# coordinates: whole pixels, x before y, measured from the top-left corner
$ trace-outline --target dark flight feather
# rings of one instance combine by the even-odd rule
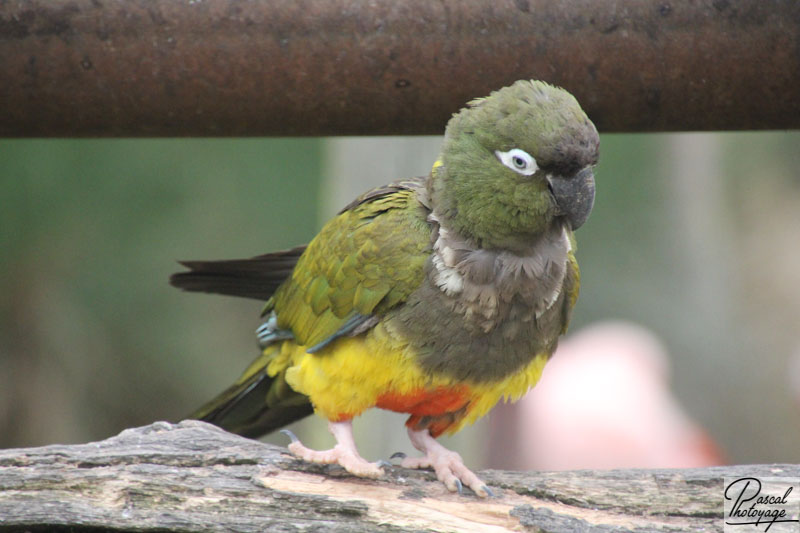
[[[170,278],[171,285],[187,291],[213,293],[257,299],[263,301],[268,300],[283,281],[290,276],[300,256],[307,246],[303,245],[290,249],[262,255],[247,259],[207,261],[179,261],[190,270],[173,274]]]
[[[307,397],[292,390],[285,381],[283,373],[274,377],[269,376],[262,370],[244,381],[233,385],[187,418],[209,422],[226,430],[246,437],[257,438],[307,416],[313,413],[313,407]]]

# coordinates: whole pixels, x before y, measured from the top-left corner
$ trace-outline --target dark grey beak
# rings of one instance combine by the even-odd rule
[[[565,216],[570,223],[573,230],[578,229],[588,218],[593,206],[595,194],[595,184],[593,172],[591,167],[586,167],[572,176],[567,177],[553,176],[550,180],[551,190],[559,209],[559,215]]]

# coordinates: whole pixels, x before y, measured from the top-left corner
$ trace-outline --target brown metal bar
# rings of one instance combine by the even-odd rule
[[[800,128],[800,2],[789,0],[505,0],[375,0],[369,3],[353,0],[1,0],[0,5],[0,136],[183,136],[417,134],[441,133],[449,115],[469,100],[521,78],[545,79],[574,93],[602,132]]]

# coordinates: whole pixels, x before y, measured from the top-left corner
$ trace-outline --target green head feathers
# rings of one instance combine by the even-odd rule
[[[443,223],[486,248],[524,249],[557,221],[566,221],[574,229],[584,222],[591,209],[594,195],[594,183],[591,168],[597,162],[599,139],[595,128],[573,96],[564,90],[538,81],[522,80],[474,101],[452,117],[447,126],[440,159],[442,163],[432,179],[431,192],[437,214]]]

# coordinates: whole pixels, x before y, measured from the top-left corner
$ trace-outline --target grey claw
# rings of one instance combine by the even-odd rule
[[[459,495],[463,495],[463,485],[460,479],[456,478],[455,481]]]
[[[494,492],[486,485],[483,485],[481,488],[487,493],[489,497],[495,498],[496,496]]]
[[[390,457],[390,459],[393,459],[398,458],[403,459],[407,457],[407,455],[403,452],[394,452]]]
[[[291,439],[291,443],[294,443],[299,442],[299,439],[294,433],[287,429],[281,429],[280,432],[281,433],[285,434],[287,436]]]
[[[381,467],[393,467],[394,465],[388,461],[381,459],[377,461],[377,465]]]

